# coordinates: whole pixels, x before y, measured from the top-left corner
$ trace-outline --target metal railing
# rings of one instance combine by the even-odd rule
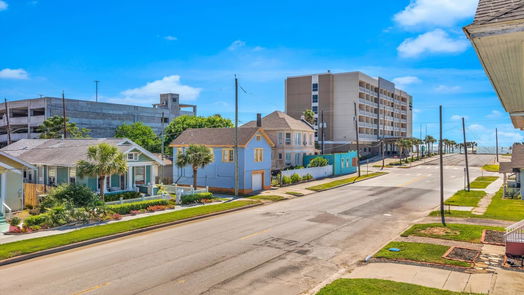
[[[4,202],[2,202],[2,205],[1,212],[4,216],[6,219],[10,219],[12,216],[12,209]],[[5,210],[6,208],[8,211],[7,213]]]
[[[521,221],[507,227],[506,228],[506,232],[504,235],[504,241],[509,242],[524,243],[524,220]]]

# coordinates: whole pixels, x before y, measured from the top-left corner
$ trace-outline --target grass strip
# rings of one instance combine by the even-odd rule
[[[383,258],[397,260],[408,260],[421,262],[434,263],[466,267],[471,267],[471,264],[467,262],[450,260],[443,258],[442,257],[450,247],[441,245],[423,243],[405,242],[397,242],[391,242],[378,252],[374,257],[379,258]],[[390,248],[397,248],[401,250],[398,252],[394,252],[387,250]]]
[[[290,191],[288,192],[286,192],[286,194],[299,197],[302,196],[304,196],[304,194],[300,192]]]
[[[474,181],[470,183],[470,187],[473,188],[479,189],[483,189],[487,187],[493,182],[499,178],[496,176],[479,176],[481,177],[477,177]]]
[[[469,191],[461,190],[457,192],[451,197],[452,198],[447,199],[445,203],[447,205],[462,206],[468,206],[475,207],[477,206],[479,201],[486,195],[486,192],[482,191]]]
[[[491,165],[487,164],[482,167],[483,170],[490,172],[499,172],[499,165]]]
[[[316,295],[393,295],[406,294],[429,295],[474,295],[474,293],[455,292],[451,291],[432,288],[406,283],[377,279],[337,279],[320,290]]]
[[[384,175],[388,173],[386,172],[376,172],[369,174],[363,175],[360,177],[356,176],[348,178],[338,180],[306,188],[306,189],[314,191],[321,191],[336,187],[343,185],[352,183],[369,178]]]
[[[462,241],[474,243],[480,243],[483,229],[498,231],[504,231],[504,227],[497,227],[476,225],[458,224],[447,224],[446,227],[439,223],[432,223],[430,224],[416,224],[400,235],[404,237],[411,236],[415,236],[435,238],[449,240]]]
[[[275,195],[258,195],[254,196],[248,197],[248,199],[257,200],[264,200],[276,202],[277,201],[285,200],[286,198],[281,196]]]
[[[0,259],[6,259],[12,257],[44,250],[79,242],[111,235],[125,232],[147,227],[181,220],[185,219],[247,206],[258,202],[246,200],[198,207],[140,218],[119,222],[85,228],[62,234],[36,238],[13,242],[0,245]]]

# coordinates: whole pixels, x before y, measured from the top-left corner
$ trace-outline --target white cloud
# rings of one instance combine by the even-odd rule
[[[164,39],[170,41],[175,41],[179,39],[175,36],[169,35],[167,36],[165,36]]]
[[[29,79],[28,74],[25,70],[21,69],[12,69],[7,68],[0,70],[0,79]]]
[[[480,124],[472,124],[468,126],[468,130],[473,131],[485,131],[486,129],[487,128]]]
[[[486,115],[486,118],[493,119],[500,118],[502,114],[501,112],[496,110],[492,110],[490,114]]]
[[[5,1],[1,0],[0,1],[0,11],[6,10],[8,7],[8,5]]]
[[[111,101],[124,101],[130,103],[145,104],[158,102],[160,93],[179,93],[182,100],[196,100],[201,92],[201,89],[181,84],[179,75],[170,75],[172,76],[167,76],[160,80],[149,82],[144,86],[139,88],[129,89],[122,92],[124,99],[111,99]]]
[[[468,119],[468,116],[453,115],[449,118],[454,121],[458,121],[462,120],[463,116],[466,119]]]
[[[233,51],[245,46],[246,44],[246,42],[241,40],[236,40],[235,42],[234,40],[228,48],[228,50]]]
[[[399,45],[397,49],[400,56],[406,58],[415,58],[420,56],[425,53],[442,54],[459,53],[464,51],[468,48],[469,44],[467,40],[462,38],[460,39],[454,39],[449,36],[449,34],[441,29],[435,29],[435,30],[422,34],[414,38],[409,38],[405,40]]]
[[[457,93],[461,91],[462,89],[462,87],[458,86],[450,86],[444,85],[440,85],[434,88],[435,92],[442,93]]]
[[[478,0],[411,0],[410,4],[405,9],[394,16],[394,19],[397,24],[404,28],[413,28],[418,29],[422,27],[450,27],[455,25],[460,21],[471,18],[474,16],[478,2]]]
[[[393,79],[393,82],[401,88],[412,84],[420,83],[421,81],[422,80],[415,76],[405,76],[401,77],[398,77]]]

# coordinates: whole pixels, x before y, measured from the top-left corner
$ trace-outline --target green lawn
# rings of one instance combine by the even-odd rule
[[[422,295],[473,295],[473,293],[454,292],[405,283],[376,279],[338,279],[321,289],[316,295],[399,295],[403,294]]]
[[[475,243],[480,243],[483,229],[499,231],[504,231],[504,227],[496,227],[475,225],[457,224],[447,224],[447,228],[438,223],[433,223],[431,224],[416,224],[400,235],[406,237],[412,235],[416,236],[436,238],[450,240],[463,241]]]
[[[482,215],[475,215],[470,212],[472,211],[468,211],[450,210],[452,211],[445,210],[445,216],[448,217],[467,218],[482,218]],[[428,215],[431,216],[436,216],[434,217],[440,216],[440,210],[435,210],[437,211],[433,211]]]
[[[373,256],[379,258],[396,259],[416,261],[442,264],[466,267],[471,267],[471,264],[467,262],[450,260],[443,258],[442,257],[450,247],[446,246],[422,243],[404,242],[391,242]],[[401,250],[400,252],[394,252],[387,250],[390,248],[397,248]]]
[[[496,176],[479,176],[481,177],[477,177],[474,181],[470,183],[470,186],[471,188],[482,189],[486,188],[490,184],[499,178]]]
[[[285,200],[286,198],[281,196],[275,195],[258,195],[254,196],[248,197],[248,199],[257,200],[264,200],[276,202],[277,201]]]
[[[302,196],[304,196],[304,194],[300,192],[290,191],[288,192],[286,192],[286,194],[299,197]]]
[[[464,190],[463,190],[456,192],[451,198],[447,199],[445,203],[446,205],[463,206],[469,206],[476,207],[478,203],[486,194],[486,192],[482,191],[472,191],[468,192]]]
[[[259,202],[247,200],[198,207],[135,219],[103,225],[85,228],[62,234],[25,240],[3,244],[0,245],[0,259],[4,259],[30,253],[97,238],[111,235],[147,227],[180,220],[203,215],[248,206]]]
[[[366,174],[368,175],[363,175],[360,177],[355,176],[353,177],[342,179],[319,185],[306,188],[306,189],[314,191],[321,191],[347,184],[353,183],[356,181],[363,180],[372,177],[379,176],[387,174],[387,172],[375,172],[377,173]]]
[[[485,165],[481,168],[484,170],[490,172],[499,172],[499,165]]]

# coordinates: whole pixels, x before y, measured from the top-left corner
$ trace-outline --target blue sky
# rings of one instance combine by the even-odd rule
[[[494,145],[494,129],[499,127],[500,143],[505,145],[524,140],[521,132],[513,128],[461,28],[472,21],[478,0],[332,1],[132,1],[0,0],[0,96],[13,100],[46,96],[59,96],[64,89],[67,97],[81,99],[94,99],[94,80],[100,80],[100,97],[105,101],[146,105],[157,102],[159,92],[173,91],[181,93],[183,102],[197,104],[201,115],[220,113],[232,119],[234,98],[233,78],[236,73],[247,94],[241,93],[240,120],[244,122],[254,119],[256,112],[266,113],[284,109],[284,79],[291,75],[359,70],[373,76],[380,76],[392,80],[414,96],[414,136],[427,133],[437,137],[438,105],[444,106],[444,137],[460,140],[460,117],[466,117],[469,139],[484,145]]]

